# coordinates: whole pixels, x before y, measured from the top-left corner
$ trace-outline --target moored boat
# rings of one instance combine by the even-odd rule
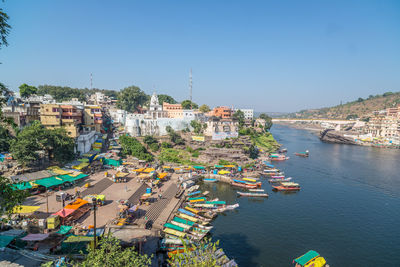
[[[216,179],[208,178],[204,178],[203,181],[206,182],[210,183],[217,182],[217,180]]]
[[[282,182],[278,185],[272,185],[273,189],[279,191],[299,191],[300,189],[300,185],[298,183],[288,182]]]
[[[254,197],[268,197],[268,194],[266,193],[260,193],[244,192],[238,192],[240,191],[236,192],[240,195],[238,196]]]
[[[239,183],[233,182],[231,185],[238,187],[246,188],[250,189],[251,188],[256,188],[259,186],[257,185],[252,185],[243,183]]]
[[[309,157],[309,152],[307,151],[305,152],[296,152],[295,154],[296,156],[305,157]]]
[[[250,192],[263,192],[266,190],[262,189],[249,189]]]
[[[295,267],[328,267],[330,266],[326,264],[326,260],[322,257],[315,251],[311,250],[309,251],[303,255],[293,260],[293,262],[295,265]]]
[[[268,182],[271,183],[275,183],[279,182],[277,183],[284,182],[288,182],[292,180],[292,177],[287,177],[289,178],[280,178],[268,179]]]

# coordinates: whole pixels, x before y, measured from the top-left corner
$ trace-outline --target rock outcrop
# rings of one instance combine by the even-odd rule
[[[348,137],[345,137],[343,133],[330,129],[326,129],[328,130],[321,131],[320,134],[320,140],[324,142],[330,143],[343,144],[347,144],[354,145],[356,144],[354,140]]]

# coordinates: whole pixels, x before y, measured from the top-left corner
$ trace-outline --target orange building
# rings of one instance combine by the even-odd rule
[[[164,102],[163,105],[163,111],[166,111],[168,115],[168,118],[183,118],[183,109],[181,104],[171,104]]]
[[[231,108],[224,106],[219,106],[214,108],[211,113],[212,116],[219,117],[224,119],[229,118],[231,118],[233,114],[233,110]]]

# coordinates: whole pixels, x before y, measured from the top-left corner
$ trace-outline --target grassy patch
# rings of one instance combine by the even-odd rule
[[[278,142],[274,139],[273,135],[267,132],[268,133],[257,135],[255,135],[251,136],[251,139],[254,145],[258,147],[267,151],[268,152],[272,152],[277,150],[280,146]]]
[[[170,148],[162,148],[160,153],[159,158],[161,161],[166,162],[175,163],[183,165],[203,165],[205,164],[201,163],[191,161],[191,156],[193,156],[193,154],[186,150]]]

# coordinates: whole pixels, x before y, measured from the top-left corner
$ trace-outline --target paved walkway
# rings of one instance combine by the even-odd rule
[[[174,198],[176,193],[178,189],[175,183],[172,183],[162,195],[162,198],[158,200],[155,204],[151,205],[149,209],[146,212],[144,216],[140,218],[137,222],[138,226],[146,223],[151,225],[156,221],[159,216],[168,205],[173,198]]]
[[[109,187],[114,183],[111,179],[107,178],[104,178],[98,182],[94,185],[88,188],[81,193],[82,197],[84,197],[88,195],[97,194],[99,194]]]

